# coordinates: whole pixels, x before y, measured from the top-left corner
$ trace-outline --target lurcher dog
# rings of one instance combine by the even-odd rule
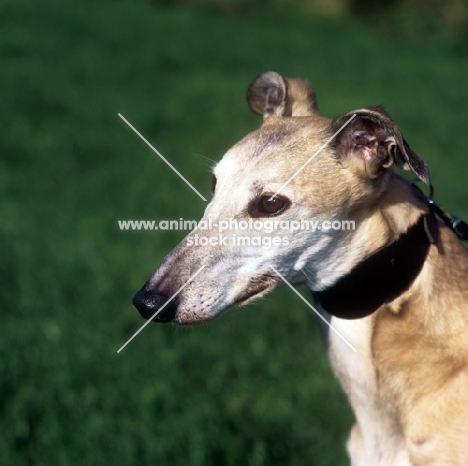
[[[393,121],[382,107],[363,108],[334,121],[319,115],[315,94],[308,81],[287,79],[272,71],[260,75],[250,86],[246,95],[250,109],[264,117],[263,125],[232,147],[214,169],[214,195],[202,219],[218,224],[226,219],[241,221],[314,219],[321,222],[331,219],[354,219],[355,230],[330,229],[318,233],[304,228],[293,231],[275,230],[276,239],[267,244],[240,244],[218,238],[218,231],[197,229],[174,249],[135,297],[133,302],[143,316],[159,322],[195,323],[211,319],[230,307],[244,304],[284,284],[282,278],[295,285],[306,284],[313,292],[322,314],[337,332],[329,332],[327,346],[332,368],[349,399],[357,419],[347,444],[352,466],[468,466],[468,370],[468,252],[452,230],[435,219],[433,208],[421,192],[391,170],[393,165],[412,172],[428,185],[429,169],[405,141]],[[254,237],[259,231],[241,229],[239,224],[230,234]],[[206,246],[194,242],[194,235],[204,233]],[[353,353],[337,333],[358,350]],[[171,302],[169,297],[189,282]]]

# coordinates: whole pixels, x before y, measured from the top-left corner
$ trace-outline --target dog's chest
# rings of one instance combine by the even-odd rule
[[[329,333],[328,350],[330,360],[333,371],[350,399],[352,405],[361,400],[368,406],[370,401],[376,399],[378,390],[377,385],[376,374],[372,359],[371,349],[372,327],[372,316],[354,320],[347,320],[331,317],[331,326],[340,334],[338,335],[332,331]],[[356,349],[355,352],[342,340],[344,339]]]
[[[408,465],[409,461],[400,427],[397,421],[393,405],[384,400],[380,393],[377,373],[373,361],[371,347],[374,315],[362,319],[348,320],[332,317],[330,322],[334,329],[355,348],[356,353],[333,331],[329,332],[328,352],[331,365],[334,373],[339,381],[349,400],[354,412],[361,431],[369,464],[390,465]]]

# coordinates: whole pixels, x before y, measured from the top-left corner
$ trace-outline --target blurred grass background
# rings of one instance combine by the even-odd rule
[[[384,103],[414,149],[429,163],[439,202],[468,218],[467,186],[468,56],[464,2],[367,2],[258,1],[138,1],[4,0],[0,4],[0,155],[0,352],[0,465],[170,465],[174,466],[347,465],[344,443],[353,420],[345,399],[332,376],[310,311],[287,289],[208,324],[192,328],[150,325],[120,355],[115,352],[143,323],[130,300],[166,254],[184,236],[183,232],[120,232],[116,224],[118,219],[198,219],[205,205],[116,115],[121,112],[208,198],[210,194],[210,168],[229,146],[260,124],[259,118],[249,113],[243,97],[248,83],[262,71],[274,68],[286,76],[309,78],[317,91],[321,112],[332,117],[367,105]]]

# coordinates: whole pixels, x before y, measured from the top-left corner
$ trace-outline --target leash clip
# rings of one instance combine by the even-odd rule
[[[430,184],[429,195],[425,195],[423,191],[415,184],[420,180],[416,178],[410,181],[410,185],[412,186],[421,192],[425,198],[430,208],[431,212],[440,218],[444,223],[447,226],[463,241],[468,241],[468,224],[458,217],[449,213],[434,201],[434,188],[432,184]]]

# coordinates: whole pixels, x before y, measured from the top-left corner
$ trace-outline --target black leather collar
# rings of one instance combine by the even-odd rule
[[[438,243],[438,222],[433,213],[422,215],[416,223],[412,226],[394,242],[377,251],[354,267],[348,274],[342,277],[331,287],[323,291],[314,293],[324,309],[334,316],[347,319],[355,319],[364,317],[376,311],[381,305],[392,301],[408,289],[421,270],[426,259],[431,243]]]

